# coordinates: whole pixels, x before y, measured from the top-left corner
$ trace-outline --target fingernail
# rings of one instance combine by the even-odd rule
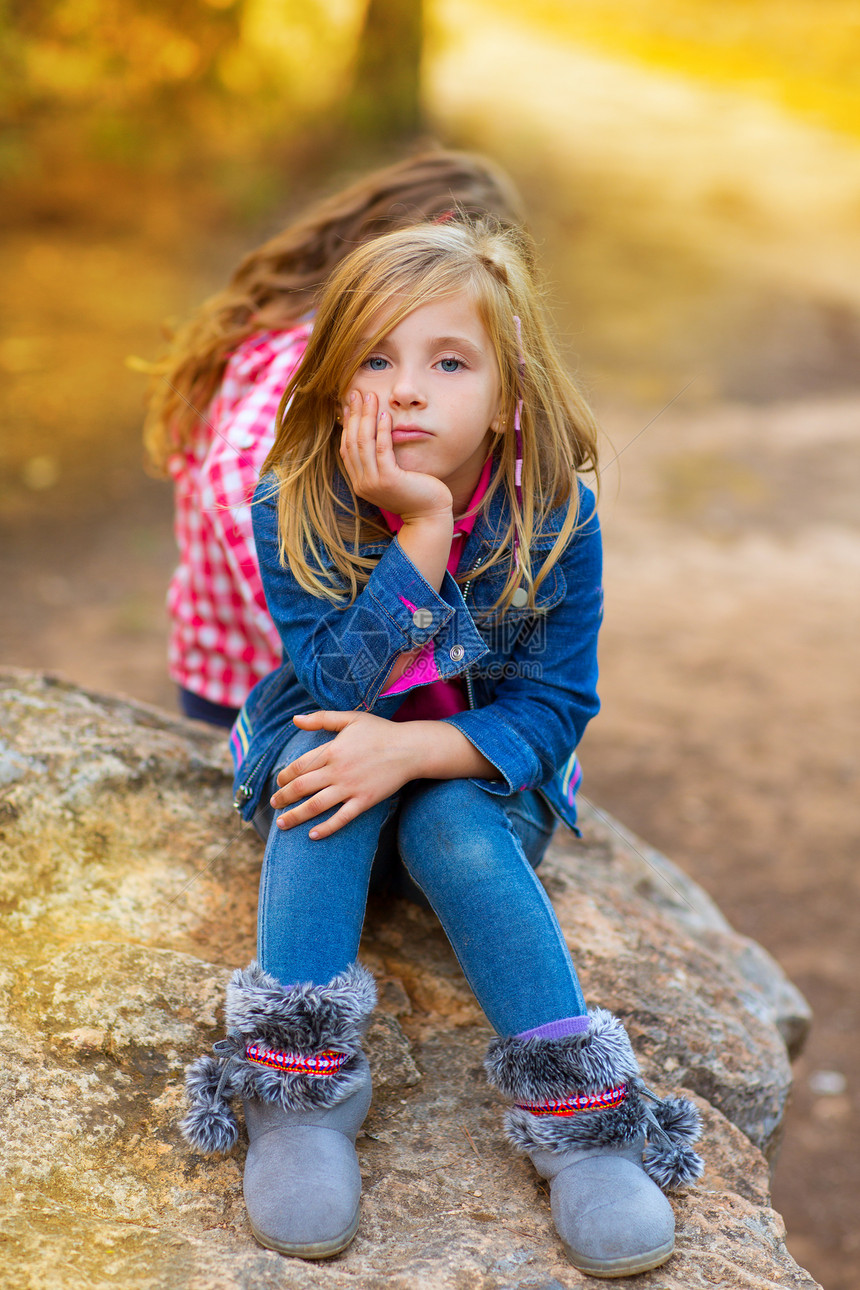
[[[365,404],[369,404],[372,398],[372,394],[369,392],[365,394],[364,399]]]
[[[310,830],[309,837],[316,840],[319,836],[318,830]]]
[[[357,395],[357,391],[353,390],[349,392],[348,400],[350,405],[354,404]]]

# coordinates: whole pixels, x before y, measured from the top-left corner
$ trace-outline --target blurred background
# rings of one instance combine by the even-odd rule
[[[672,857],[709,890],[738,929],[764,943],[808,996],[816,1015],[773,1183],[793,1255],[830,1290],[854,1290],[859,1246],[860,1120],[857,890],[860,573],[860,7],[850,0],[531,0],[341,0],[42,0],[5,6],[0,36],[3,319],[0,323],[3,614],[0,659],[176,709],[165,667],[164,592],[173,561],[170,486],[144,473],[140,436],[144,379],[136,368],[161,352],[163,331],[224,283],[242,253],[272,234],[310,198],[402,153],[417,138],[485,151],[509,169],[526,197],[564,346],[606,429],[602,483],[607,556],[607,617],[602,641],[603,711],[583,747],[587,794]]]

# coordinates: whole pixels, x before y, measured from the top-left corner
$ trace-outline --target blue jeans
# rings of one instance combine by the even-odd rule
[[[400,858],[409,875],[436,912],[478,1002],[498,1034],[514,1034],[587,1011],[576,973],[553,908],[535,873],[554,829],[554,816],[534,790],[503,798],[487,793],[466,779],[437,780],[419,779],[362,813],[328,838],[309,840],[310,828],[335,814],[338,806],[286,831],[271,825],[276,812],[259,810],[256,821],[261,832],[270,824],[261,880],[258,919],[258,957],[262,967],[287,986],[303,980],[323,984],[356,959],[372,870]],[[330,732],[296,731],[287,741],[275,766],[280,768],[335,736]],[[266,802],[276,786],[273,774]]]

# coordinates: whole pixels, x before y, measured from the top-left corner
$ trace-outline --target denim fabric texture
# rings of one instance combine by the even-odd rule
[[[270,826],[261,880],[258,914],[258,958],[264,969],[286,985],[308,980],[323,985],[357,957],[369,885],[375,869],[381,880],[397,883],[400,865],[437,914],[478,1002],[498,1034],[508,1035],[585,1013],[585,1003],[572,960],[551,904],[535,873],[556,824],[553,815],[538,793],[527,790],[510,798],[487,794],[469,779],[422,780],[407,783],[398,793],[367,810],[326,839],[310,840],[309,828],[334,814],[338,807],[285,831],[274,826],[275,811],[261,808],[255,821],[262,833]],[[277,769],[336,737],[330,732],[297,731],[280,750],[268,788],[274,792]]]
[[[494,494],[465,541],[460,567],[474,573],[462,590],[447,570],[439,593],[425,580],[395,538],[361,546],[360,554],[378,560],[368,582],[350,606],[337,606],[303,590],[279,559],[276,485],[272,474],[259,481],[253,508],[255,539],[267,602],[284,647],[283,665],[255,686],[236,720],[231,741],[235,766],[235,807],[250,821],[267,794],[270,776],[296,713],[318,710],[365,711],[391,719],[409,689],[380,698],[397,655],[432,641],[435,667],[440,678],[465,678],[470,709],[447,717],[499,771],[499,778],[467,780],[484,794],[507,799],[526,790],[537,790],[559,820],[575,831],[578,772],[575,751],[589,720],[597,713],[597,636],[602,614],[601,543],[593,493],[579,482],[579,519],[576,531],[537,593],[537,613],[525,606],[489,613],[506,579],[502,566],[481,574],[508,522],[508,503],[503,487]],[[529,548],[536,579],[566,518],[568,503],[553,509]],[[316,553],[323,568],[333,569],[328,553],[321,546]],[[345,483],[338,478],[335,491],[346,500]],[[379,515],[374,507],[362,502],[364,513]],[[426,612],[414,616],[410,605]]]

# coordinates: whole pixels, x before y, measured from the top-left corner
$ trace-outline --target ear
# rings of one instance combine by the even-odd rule
[[[495,434],[500,434],[504,433],[505,427],[505,419],[501,410],[501,408],[490,423],[490,430]]]

